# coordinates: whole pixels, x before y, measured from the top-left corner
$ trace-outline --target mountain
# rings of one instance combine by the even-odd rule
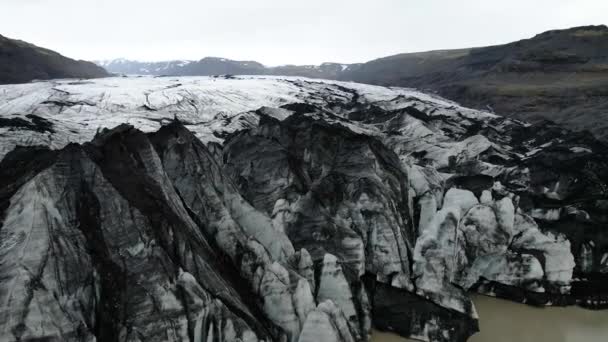
[[[63,56],[53,51],[46,49],[18,40],[9,39],[0,35],[0,84],[21,83],[25,83],[34,80],[44,80],[60,78],[93,78],[110,76],[104,69],[91,62],[81,61],[77,61]]]
[[[469,107],[492,111],[502,115],[534,122],[541,122],[548,119],[575,130],[588,130],[597,137],[606,141],[608,137],[608,26],[587,26],[545,32],[532,38],[508,44],[487,47],[400,54],[358,64],[325,63],[321,65],[265,67],[256,62],[241,62],[215,58],[192,62],[168,62],[144,64],[122,60],[104,65],[111,72],[130,74],[161,75],[187,75],[198,76],[222,74],[297,76],[350,81],[388,86],[412,87],[435,93]]]
[[[298,76],[328,79],[338,79],[343,72],[352,65],[333,63],[324,63],[320,65],[286,65],[274,67],[268,67],[254,61],[237,61],[224,58],[212,57],[207,57],[197,61],[190,61],[186,60],[174,61],[150,62],[142,62],[124,59],[120,59],[101,61],[97,61],[96,63],[110,72],[117,74],[131,75],[176,76],[201,76],[224,75],[265,75],[288,76]]]
[[[328,62],[317,65],[287,65],[274,67],[269,70],[271,74],[279,76],[298,76],[325,79],[332,79],[336,80],[340,79],[345,72],[358,64],[350,64],[332,63]]]
[[[189,60],[154,62],[142,62],[120,59],[105,61],[98,61],[97,64],[103,67],[110,72],[119,74],[134,75],[153,75],[158,76],[162,75],[181,76],[205,76],[225,74],[248,74],[257,75],[266,73],[266,69],[261,63],[250,61],[235,61],[223,58],[207,57],[197,61],[187,61]]]
[[[605,229],[608,219],[608,146],[587,134],[573,132],[551,123],[531,124],[462,106],[442,98],[409,89],[288,77],[131,77],[107,78],[85,82],[53,81],[0,88],[0,301],[11,304],[0,306],[0,340],[124,341],[266,341],[335,342],[368,341],[371,326],[428,341],[465,341],[478,330],[478,314],[469,294],[480,293],[537,305],[580,305],[596,309],[608,307],[608,241]]]
[[[115,74],[136,75],[154,75],[173,74],[179,69],[193,62],[186,60],[182,60],[158,62],[143,62],[121,59],[99,61],[95,61],[95,63],[110,72]]]
[[[538,122],[548,119],[577,130],[588,130],[601,139],[608,140],[608,26],[588,26],[545,32],[532,38],[508,44],[488,47],[395,55],[365,63],[340,78],[360,82],[385,85],[414,87],[431,91],[470,107],[482,109],[490,108],[501,115]]]

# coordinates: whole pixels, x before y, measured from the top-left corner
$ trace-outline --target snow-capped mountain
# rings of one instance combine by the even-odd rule
[[[127,75],[178,76],[201,76],[224,75],[265,75],[288,76],[296,76],[331,79],[336,79],[355,65],[335,63],[324,63],[320,65],[285,65],[273,67],[269,67],[254,61],[237,61],[224,58],[214,57],[207,57],[197,61],[180,60],[174,61],[150,62],[143,62],[124,59],[120,59],[101,61],[95,62],[100,66],[112,73]]]
[[[467,108],[435,96],[408,89],[289,77],[229,77],[122,77],[85,81],[55,81],[0,87],[0,206],[2,213],[0,236],[0,290],[0,322],[0,340],[137,341],[369,341],[371,326],[429,341],[463,341],[478,330],[478,314],[468,294],[475,292],[541,305],[582,305],[594,308],[607,307],[608,245],[605,229],[608,222],[608,146],[585,134],[575,133],[551,124],[534,125]]]
[[[95,63],[112,73],[118,74],[135,75],[161,75],[170,74],[194,62],[193,61],[185,60],[181,60],[157,62],[142,62],[124,59],[120,58],[120,59],[97,61]]]

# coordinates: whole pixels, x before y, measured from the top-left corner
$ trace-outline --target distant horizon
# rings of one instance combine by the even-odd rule
[[[209,55],[240,61],[256,61],[268,67],[287,65],[318,65],[325,62],[344,64],[355,64],[398,54],[480,47],[498,45],[529,38],[546,31],[582,26],[608,24],[608,0],[540,0],[536,1],[514,0],[507,3],[472,0],[453,1],[443,0],[429,0],[421,4],[410,0],[340,1],[311,0],[304,2],[289,2],[274,0],[226,0],[222,1],[178,0],[168,3],[158,0],[106,1],[90,0],[3,0],[0,8],[4,15],[0,25],[0,34],[50,49],[70,58],[91,61],[123,59],[146,62],[160,62],[174,60],[197,61]]]
[[[317,63],[291,63],[269,64],[259,60],[248,58],[232,58],[229,56],[221,56],[207,55],[196,58],[182,58],[160,59],[138,59],[123,57],[96,59],[89,59],[85,61],[98,62],[120,60],[127,60],[132,62],[151,63],[178,61],[196,62],[206,58],[224,58],[228,60],[242,62],[248,61],[251,62],[257,62],[267,67],[275,67],[295,65],[299,66],[306,65],[319,65],[327,63],[340,64],[361,64],[378,59],[403,54],[409,54],[456,50],[460,50],[480,48],[501,45],[532,38],[537,35],[546,32],[570,29],[579,27],[594,26],[608,26],[608,21],[605,23],[595,23],[564,27],[557,27],[544,30],[545,31],[535,32],[517,39],[491,44],[445,48],[436,48],[428,50],[404,51],[386,55],[377,56],[370,59],[354,62],[347,62],[327,60]]]
[[[180,61],[185,62],[198,62],[204,59],[209,58],[225,59],[230,61],[241,62],[254,62],[262,64],[265,67],[271,68],[275,67],[290,66],[294,65],[295,66],[316,66],[324,64],[337,64],[348,65],[365,63],[366,62],[346,63],[328,61],[317,64],[297,64],[289,63],[274,65],[268,65],[256,60],[248,59],[234,59],[229,57],[219,56],[205,56],[200,58],[194,59],[179,59],[153,60],[142,60],[132,59],[121,57],[110,59],[103,59],[87,60],[94,63],[105,62],[109,62],[113,61],[124,60],[129,62],[148,63],[178,62]]]
[[[95,59],[89,61],[96,62],[104,62],[122,60],[133,62],[146,63],[156,63],[181,61],[190,62],[197,62],[207,58],[211,58],[224,59],[239,62],[256,62],[268,67],[275,67],[295,65],[320,65],[328,63],[333,64],[361,64],[372,60],[403,54],[408,54],[425,53],[446,51],[463,50],[481,48],[506,44],[531,38],[539,34],[552,31],[556,31],[592,26],[603,26],[608,27],[608,24],[587,24],[589,25],[571,26],[572,27],[555,28],[535,33],[529,36],[506,42],[489,45],[484,45],[453,48],[439,48],[430,50],[398,52],[398,53],[390,55],[380,56],[367,60],[358,62],[348,63],[337,61],[330,61],[330,60],[315,64],[300,64],[288,63],[273,65],[269,65],[257,60],[251,59],[235,59],[228,56],[205,56],[198,58],[189,59],[183,58],[156,60],[135,59],[120,57],[105,59]]]
[[[254,59],[235,59],[228,56],[205,56],[197,58],[181,58],[157,60],[149,59],[136,59],[121,57],[102,59],[82,59],[73,57],[41,45],[15,37],[9,37],[0,33],[0,35],[10,39],[24,41],[35,45],[39,47],[52,50],[66,57],[78,60],[82,60],[98,64],[105,62],[112,62],[122,60],[130,62],[145,63],[152,63],[175,62],[181,61],[186,62],[198,62],[206,58],[211,58],[224,59],[237,62],[257,62],[268,68],[287,66],[305,66],[307,65],[316,66],[324,64],[341,64],[345,65],[362,64],[374,60],[401,54],[410,54],[436,52],[444,51],[463,50],[479,48],[505,44],[531,38],[539,34],[546,32],[571,29],[579,27],[596,26],[601,26],[608,27],[608,24],[591,24],[587,25],[550,29],[542,32],[538,32],[526,37],[512,41],[490,45],[486,45],[455,48],[440,48],[431,50],[417,51],[399,52],[392,55],[380,56],[365,61],[348,63],[337,61],[326,61],[316,64],[305,64],[285,63],[273,65],[270,65]]]

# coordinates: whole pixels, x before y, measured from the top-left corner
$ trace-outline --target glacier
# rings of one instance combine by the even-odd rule
[[[536,305],[580,305],[596,309],[608,307],[608,234],[608,147],[587,134],[572,132],[549,122],[535,125],[464,107],[440,97],[411,89],[292,77],[260,76],[217,76],[213,77],[119,77],[91,80],[59,80],[0,86],[0,296],[0,339],[10,341],[43,339],[78,341],[369,341],[372,327],[427,341],[464,341],[478,330],[478,315],[469,293],[479,293]]]

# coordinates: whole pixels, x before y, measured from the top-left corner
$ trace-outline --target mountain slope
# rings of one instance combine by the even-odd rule
[[[424,340],[464,341],[478,329],[478,314],[468,294],[475,292],[541,305],[581,305],[596,309],[608,307],[608,240],[605,233],[608,196],[608,147],[592,137],[548,124],[533,125],[460,106],[451,101],[412,90],[332,81],[264,76],[246,77],[107,78],[80,84],[58,81],[0,87],[0,230],[0,279],[0,301],[7,304],[0,309],[1,339],[9,341],[47,339],[74,341],[109,340],[270,341],[368,341],[371,326]]]
[[[53,51],[46,49],[18,40],[9,39],[0,35],[0,84],[23,83],[35,80],[43,80],[61,78],[90,78],[105,77],[110,75],[104,69],[90,62],[82,61],[77,61],[63,56]]]
[[[344,79],[373,84],[413,87],[429,90],[470,107],[486,109],[490,108],[501,115],[532,121],[551,120],[577,130],[589,130],[602,139],[608,139],[608,26],[589,26],[545,32],[529,39],[503,45],[470,49],[437,51],[396,55],[368,62],[350,70],[339,77]]]

